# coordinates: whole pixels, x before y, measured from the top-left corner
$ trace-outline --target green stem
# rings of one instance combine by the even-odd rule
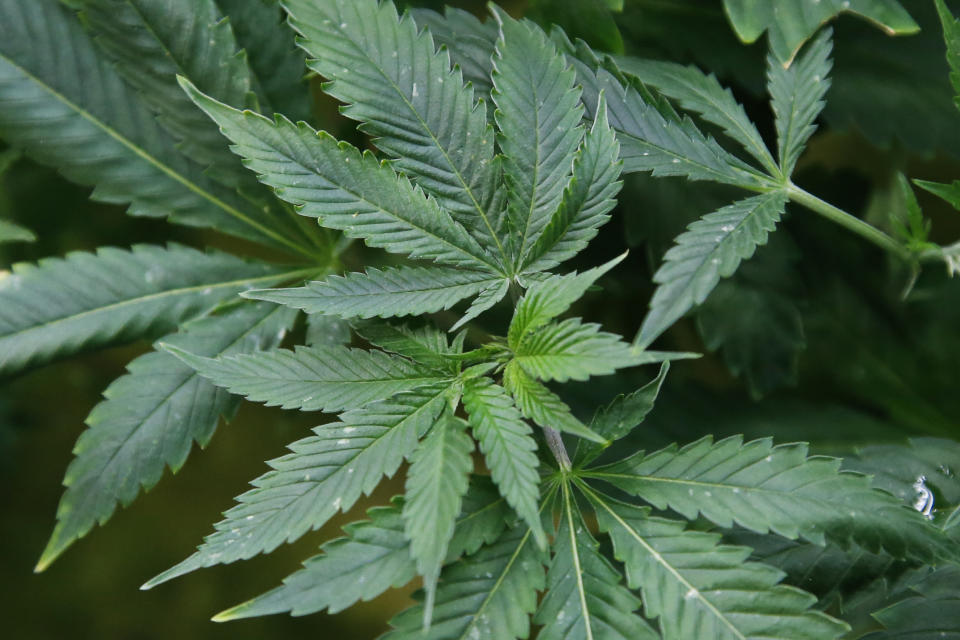
[[[917,256],[898,241],[881,230],[790,183],[786,189],[788,195],[791,201],[798,203],[870,241],[877,246],[898,256],[904,260],[910,262],[915,261]]]

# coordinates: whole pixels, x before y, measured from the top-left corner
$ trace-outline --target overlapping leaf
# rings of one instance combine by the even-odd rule
[[[918,513],[888,494],[871,489],[867,476],[839,471],[840,461],[834,458],[808,456],[805,444],[773,445],[768,438],[744,443],[742,437],[732,437],[716,442],[707,437],[679,449],[673,446],[648,455],[640,452],[622,461],[587,472],[649,502],[659,509],[669,508],[690,519],[701,515],[722,527],[730,527],[735,523],[756,532],[772,531],[788,538],[802,538],[822,545],[827,540],[844,544],[852,540],[870,551],[882,549],[895,556],[917,558],[928,561],[953,554],[939,532]]]
[[[176,472],[184,464],[194,440],[202,447],[209,442],[221,416],[231,418],[239,400],[200,377],[194,370],[166,352],[155,351],[139,357],[128,365],[128,373],[114,381],[104,393],[105,400],[95,407],[86,421],[89,428],[78,439],[64,482],[67,488],[57,511],[57,525],[38,564],[38,570],[46,567],[77,539],[111,517],[118,504],[129,505],[142,489],[149,490],[160,480],[165,466]],[[221,315],[200,319],[186,324],[180,332],[165,338],[166,342],[210,356],[274,348],[294,321],[296,312],[266,304],[244,304]]]
[[[71,180],[95,188],[92,197],[100,201],[130,205],[130,214],[166,218],[182,224],[207,227],[301,253],[313,254],[298,229],[266,212],[203,175],[201,165],[191,162],[176,149],[173,137],[163,130],[134,90],[126,85],[81,27],[75,16],[57,0],[40,0],[25,3],[18,0],[4,0],[0,5],[0,136],[43,164],[55,167]]]
[[[491,79],[492,59],[499,34],[498,24],[493,20],[482,21],[467,11],[446,5],[442,14],[429,9],[413,9],[412,14],[418,26],[429,29],[436,45],[446,47],[452,63],[460,67],[464,82],[469,82],[479,98],[488,97],[493,87]]]
[[[499,237],[501,212],[495,207],[498,175],[495,169],[493,129],[487,124],[485,108],[475,101],[472,88],[464,87],[460,70],[452,69],[447,51],[437,51],[429,31],[419,32],[410,16],[399,17],[393,3],[374,0],[331,0],[319,3],[308,0],[288,0],[283,4],[290,15],[290,23],[303,37],[300,43],[310,56],[309,67],[331,82],[326,91],[348,105],[343,114],[362,123],[361,128],[375,137],[377,146],[395,159],[393,167],[412,177],[497,255],[504,268],[508,262]]]
[[[618,180],[622,166],[619,157],[620,147],[613,130],[609,125],[605,100],[601,97],[592,127],[586,135],[574,161],[572,176],[564,191],[562,201],[529,251],[524,257],[522,265],[524,270],[541,271],[553,267],[579,253],[596,234],[599,227],[609,220],[608,212],[615,206],[615,197],[619,191],[621,184]]]
[[[463,401],[474,435],[477,439],[493,479],[508,502],[531,528],[541,548],[547,543],[538,512],[539,492],[538,460],[536,454],[537,444],[533,439],[530,427],[525,423],[505,390],[488,378],[482,377],[468,381],[464,388]]]
[[[712,638],[718,640],[798,640],[812,638],[828,640],[842,636],[849,627],[820,612],[809,610],[817,600],[809,594],[792,587],[777,585],[783,577],[782,572],[760,563],[748,562],[749,547],[718,546],[719,534],[685,530],[683,523],[649,516],[649,510],[604,499],[593,494],[600,528],[611,536],[617,558],[626,565],[628,585],[642,590],[645,614],[658,619],[663,640],[686,640],[690,638]]]
[[[663,264],[654,276],[654,281],[659,285],[650,303],[650,309],[637,336],[636,344],[647,346],[693,306],[702,303],[720,280],[733,274],[742,261],[751,257],[758,246],[763,245],[784,211],[787,198],[783,191],[773,191],[737,202],[707,215],[690,225],[687,231],[676,238],[675,245],[665,255]]]
[[[245,293],[245,297],[269,301],[301,309],[310,314],[331,314],[346,318],[392,317],[430,313],[449,308],[464,298],[474,295],[502,282],[488,273],[440,267],[403,267],[380,269],[369,267],[364,273],[355,272],[340,276],[330,276],[324,281],[311,282],[302,287],[287,289],[257,290]]]
[[[545,587],[543,564],[545,560],[543,552],[539,551],[530,531],[526,526],[516,526],[508,531],[495,542],[485,546],[445,570],[442,574],[431,628],[425,632],[422,627],[422,605],[418,605],[399,614],[390,621],[394,629],[384,636],[384,640],[451,640],[475,638],[496,638],[500,640],[510,640],[527,637],[530,629],[529,616],[537,606],[537,592]]]
[[[359,497],[372,491],[384,475],[392,476],[403,461],[415,448],[419,437],[426,433],[447,403],[448,385],[437,385],[402,394],[341,414],[341,422],[314,428],[315,435],[293,443],[290,447],[292,453],[269,463],[274,469],[253,482],[255,488],[238,497],[238,504],[225,513],[225,518],[192,556],[148,582],[147,588],[203,567],[249,558],[277,547],[321,526],[338,512],[350,509]]]
[[[262,353],[214,358],[208,358],[192,354],[174,345],[162,345],[165,349],[178,357],[215,384],[256,402],[263,402],[270,406],[309,411],[339,411],[388,397],[394,394],[443,381],[445,377],[433,370],[415,365],[406,360],[378,351],[368,351],[333,345],[300,346],[292,350],[280,349]]]
[[[464,227],[452,219],[439,205],[389,166],[322,131],[317,133],[305,123],[294,124],[280,115],[273,121],[250,111],[242,112],[202,94],[186,80],[180,80],[192,99],[212,117],[235,144],[234,151],[244,157],[248,167],[259,174],[262,181],[275,189],[280,197],[297,206],[303,216],[317,217],[322,226],[342,230],[348,237],[362,238],[371,246],[426,259],[490,270],[494,269],[492,259]]]
[[[179,245],[161,246],[138,245],[129,250],[102,248],[96,253],[70,253],[63,259],[47,258],[34,265],[24,263],[14,265],[12,274],[0,280],[0,374],[8,374],[83,350],[144,337],[153,337],[176,328],[179,322],[207,311],[240,292],[255,285],[281,282],[303,272],[286,272],[276,266],[246,261],[223,253],[205,253]]]
[[[607,443],[604,438],[593,432],[572,415],[570,408],[555,394],[524,371],[517,361],[508,364],[504,371],[504,386],[510,392],[523,415],[542,427],[573,434],[600,443]]]
[[[510,224],[508,247],[517,266],[547,224],[560,203],[583,132],[579,125],[583,111],[578,90],[574,87],[575,75],[539,28],[530,23],[517,21],[500,12],[494,12],[501,29],[495,52],[492,78],[494,86],[492,98],[497,107],[495,117],[499,129],[498,144],[504,156],[504,179],[508,188],[508,213]]]

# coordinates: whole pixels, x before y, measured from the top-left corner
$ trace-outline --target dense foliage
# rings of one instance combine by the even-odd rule
[[[400,11],[388,0],[0,0],[0,169],[23,154],[134,214],[233,236],[216,250],[156,242],[18,263],[0,279],[0,375],[10,376],[91,349],[142,340],[153,343],[103,393],[74,449],[54,527],[38,571],[186,461],[194,442],[204,447],[243,398],[287,410],[331,414],[250,484],[191,556],[145,583],[148,589],[189,572],[266,554],[326,524],[399,473],[404,493],[366,512],[274,589],[217,615],[219,621],[278,613],[337,612],[420,579],[419,602],[392,618],[386,638],[792,639],[960,637],[960,501],[957,381],[960,249],[931,193],[960,210],[960,179],[912,172],[910,161],[939,151],[943,167],[957,167],[960,78],[960,23],[942,0],[917,9],[925,31],[896,0],[723,2],[724,13],[701,2],[529,2],[527,19],[491,4],[483,18],[455,8]],[[0,242],[28,243],[36,237],[20,220],[0,220]],[[848,11],[875,23],[836,37],[827,21]],[[319,114],[334,100],[356,129]],[[863,58],[889,46],[897,65]]]

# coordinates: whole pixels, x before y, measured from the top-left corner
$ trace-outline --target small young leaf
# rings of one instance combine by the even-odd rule
[[[618,396],[613,402],[597,411],[590,424],[590,428],[609,442],[625,437],[644,420],[653,407],[669,369],[669,362],[664,362],[656,378],[631,394]],[[607,447],[585,441],[580,441],[572,462],[577,466],[584,466],[598,457]]]
[[[307,411],[339,411],[391,396],[397,393],[445,381],[436,371],[415,366],[406,360],[377,351],[367,351],[332,345],[305,347],[298,346],[294,351],[284,349],[225,358],[205,358],[185,351],[173,345],[164,345],[165,349],[182,360],[217,385],[256,402],[263,402],[270,406]]]
[[[573,416],[569,408],[559,397],[526,373],[517,361],[511,361],[504,370],[504,386],[510,392],[523,415],[542,427],[572,434],[599,443],[606,444],[607,440],[592,431]]]
[[[555,275],[531,285],[516,307],[508,332],[509,345],[514,349],[518,347],[523,337],[547,323],[564,312],[576,301],[580,298],[595,281],[625,258],[625,253],[599,267],[595,267],[580,274]]]
[[[464,388],[463,401],[471,425],[493,479],[508,502],[531,528],[539,546],[545,548],[546,538],[537,509],[539,494],[538,460],[536,454],[537,445],[533,438],[531,429],[523,420],[506,391],[488,378],[482,377],[468,380]]]
[[[807,141],[816,129],[814,122],[825,105],[823,98],[830,86],[829,74],[832,66],[830,58],[832,30],[827,28],[814,40],[796,62],[788,68],[784,68],[772,53],[767,59],[768,86],[777,134],[779,163],[782,175],[788,178],[792,175],[797,161],[805,147]]]
[[[787,198],[783,191],[774,191],[737,202],[707,215],[690,225],[687,231],[676,238],[674,246],[665,255],[663,264],[654,276],[654,281],[659,284],[650,303],[650,309],[634,343],[644,347],[649,345],[692,307],[702,303],[720,280],[733,274],[743,260],[751,258],[757,247],[766,243],[768,235],[775,227],[785,209]]]
[[[492,279],[489,273],[439,267],[400,267],[381,270],[370,266],[365,273],[355,272],[340,276],[329,276],[326,280],[313,282],[299,288],[248,291],[243,296],[255,299],[266,300],[304,310],[307,314],[331,314],[346,318],[390,317],[426,314],[449,308],[465,297],[471,296],[492,285],[499,285],[502,280]]]
[[[315,435],[290,444],[291,453],[270,462],[272,470],[253,481],[254,488],[237,497],[238,504],[225,513],[225,518],[192,556],[147,582],[142,588],[147,589],[200,568],[233,562],[271,551],[284,542],[292,542],[309,531],[319,528],[338,512],[349,510],[363,494],[369,495],[384,476],[392,476],[403,461],[416,447],[418,439],[429,430],[448,402],[449,385],[438,385],[404,393],[341,414],[341,422],[314,428]]]

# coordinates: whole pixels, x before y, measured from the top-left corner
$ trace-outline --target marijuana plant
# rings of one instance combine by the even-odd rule
[[[808,567],[898,583],[883,593],[915,593],[877,616],[890,629],[923,623],[909,603],[955,600],[956,513],[911,508],[910,474],[881,483],[797,444],[774,445],[770,438],[708,437],[647,453],[629,438],[653,407],[673,361],[696,354],[650,350],[655,341],[769,240],[790,201],[815,212],[887,251],[915,274],[925,261],[957,269],[958,251],[929,241],[929,226],[904,179],[906,210],[891,235],[794,185],[793,176],[830,87],[832,31],[783,17],[748,21],[747,3],[727,1],[727,11],[745,40],[770,30],[767,82],[776,140],[774,151],[730,91],[695,66],[597,53],[587,45],[491,6],[487,22],[460,11],[399,13],[392,2],[372,0],[284,0],[281,6],[251,1],[89,0],[0,0],[0,137],[131,213],[215,230],[264,245],[264,260],[170,244],[104,249],[16,266],[0,283],[0,373],[9,374],[85,350],[145,337],[155,341],[105,392],[76,445],[54,531],[37,567],[42,570],[81,537],[184,463],[193,442],[206,445],[221,417],[231,417],[240,397],[285,409],[335,414],[255,480],[192,556],[143,585],[149,588],[197,569],[252,558],[317,529],[406,466],[404,493],[350,525],[280,586],[218,615],[217,621],[276,613],[336,612],[422,577],[422,602],[395,617],[386,638],[527,638],[537,624],[538,638],[791,639],[855,637],[829,583],[813,595],[798,588]],[[654,277],[657,288],[633,341],[566,313],[622,265],[623,255],[577,272],[566,267],[608,222],[626,172],[721,183],[753,193],[702,217],[677,237]],[[571,384],[650,363],[661,365],[655,379],[602,405],[588,421],[571,407]],[[310,101],[301,80],[303,62],[374,148],[366,151],[309,125]],[[348,251],[354,240],[402,257],[352,271]],[[737,332],[706,317],[709,347],[736,345]],[[909,32],[912,23],[896,2],[883,2],[879,20]],[[960,28],[940,1],[958,82]],[[289,345],[288,333],[305,313],[308,344]],[[958,204],[958,185],[920,184]],[[880,450],[860,452],[865,473],[880,456]],[[6,224],[0,234],[24,240],[29,232]],[[712,132],[740,145],[735,152],[723,147]],[[840,9],[824,1],[825,18]]]

